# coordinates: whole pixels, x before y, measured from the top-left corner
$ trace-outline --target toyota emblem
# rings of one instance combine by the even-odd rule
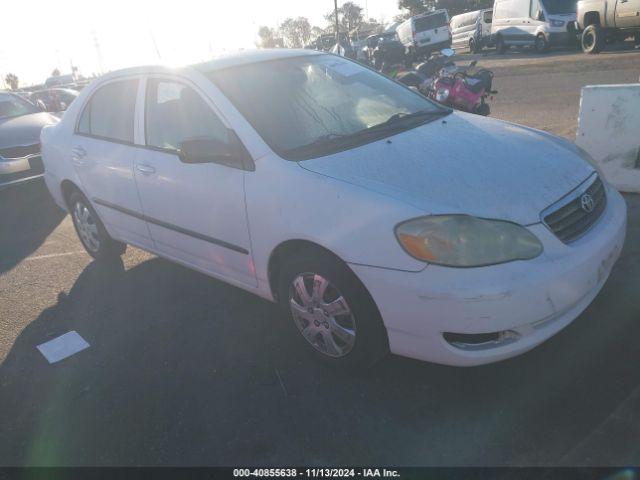
[[[590,194],[586,193],[582,195],[580,200],[583,211],[587,213],[591,213],[594,210],[595,206],[595,202],[593,198]]]

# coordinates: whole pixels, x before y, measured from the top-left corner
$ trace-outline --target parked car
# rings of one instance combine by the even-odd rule
[[[41,110],[35,105],[18,95],[7,92],[0,92],[0,188],[40,178],[43,174],[43,165],[40,155],[40,146],[39,139],[41,127],[57,123],[57,118]]]
[[[60,88],[49,89],[36,91],[30,94],[30,100],[34,103],[40,104],[42,109],[51,112],[58,112],[65,111],[71,103],[78,95],[78,91],[72,89]]]
[[[63,86],[75,83],[77,77],[73,74],[67,74],[65,75],[60,75],[48,77],[45,82],[45,88],[51,88],[57,86]]]
[[[451,32],[449,26],[449,17],[446,9],[441,9],[414,16],[403,22],[397,27],[396,32],[400,41],[405,47],[406,51],[406,55],[414,61],[422,57],[428,58],[434,51],[438,51],[442,49],[451,47]]]
[[[552,46],[577,46],[577,33],[575,28],[576,6],[576,0],[495,0],[493,8],[493,15],[491,33],[497,52],[503,54],[509,46],[533,46],[538,53],[544,53]]]
[[[484,9],[457,15],[451,18],[450,25],[452,40],[452,45],[457,48],[468,48],[471,52],[476,53],[480,51],[486,46],[492,46],[491,35],[492,9]]]
[[[577,29],[582,32],[581,39],[582,50],[586,53],[599,53],[606,42],[620,41],[631,35],[634,36],[636,45],[640,45],[640,0],[580,0],[577,5]]]
[[[187,68],[143,67],[111,72],[90,84],[69,108],[59,124],[44,129],[41,136],[48,188],[58,204],[69,211],[84,248],[99,261],[115,260],[131,244],[281,304],[302,344],[324,361],[345,368],[370,365],[388,352],[449,365],[476,365],[508,358],[533,348],[571,323],[598,294],[622,248],[626,226],[625,200],[598,175],[587,154],[568,141],[534,129],[476,115],[455,112],[354,61],[309,50],[260,50],[232,55]]]

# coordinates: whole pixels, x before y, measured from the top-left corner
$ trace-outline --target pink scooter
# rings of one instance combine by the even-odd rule
[[[490,108],[486,101],[489,96],[496,93],[492,88],[493,73],[485,69],[476,69],[476,60],[465,68],[458,68],[450,58],[456,53],[451,49],[445,49],[433,55],[425,62],[417,66],[415,70],[408,72],[404,72],[396,77],[398,81],[415,88],[425,95],[439,103],[468,112],[487,116],[490,112]]]

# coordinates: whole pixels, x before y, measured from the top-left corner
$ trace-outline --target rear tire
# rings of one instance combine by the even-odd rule
[[[595,54],[600,53],[603,47],[604,43],[604,39],[605,35],[600,25],[593,24],[586,27],[582,34],[581,40],[581,44],[583,52],[589,54]]]
[[[389,349],[386,329],[374,301],[362,283],[348,267],[330,254],[321,250],[305,249],[289,257],[282,267],[278,283],[278,297],[280,305],[287,313],[289,327],[312,355],[324,363],[334,367],[356,370],[362,370],[371,366],[388,354]]]
[[[97,260],[104,261],[109,261],[119,258],[126,250],[126,244],[112,239],[107,232],[103,224],[89,201],[80,192],[76,191],[69,196],[68,203],[75,230],[81,242],[87,253]]]
[[[473,38],[469,39],[469,49],[470,53],[477,53],[477,49],[476,44]]]

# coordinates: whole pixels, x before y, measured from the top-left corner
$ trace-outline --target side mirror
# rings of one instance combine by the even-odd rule
[[[201,137],[189,139],[182,142],[178,154],[181,161],[188,164],[205,163],[217,163],[236,168],[248,170],[253,170],[253,164],[248,153],[233,131],[229,129],[228,134],[229,141],[225,142],[213,137]]]
[[[539,21],[544,21],[545,17],[544,18],[544,14],[542,10],[538,9],[536,13],[536,15],[535,19]]]

